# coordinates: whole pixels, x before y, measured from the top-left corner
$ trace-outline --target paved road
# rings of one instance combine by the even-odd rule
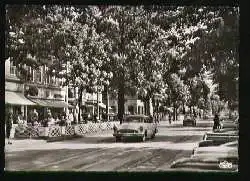
[[[14,140],[12,145],[6,145],[6,170],[12,170],[29,171],[33,170],[46,171],[50,170],[77,171],[160,171],[169,170],[170,165],[175,159],[190,155],[192,150],[197,143],[201,140],[204,133],[211,130],[212,125],[212,121],[199,120],[196,127],[182,127],[181,121],[171,125],[166,122],[161,122],[159,126],[159,132],[153,140],[148,140],[144,143],[134,142],[116,143],[112,135],[112,131],[108,131],[87,136],[83,138],[58,142],[48,143],[42,140]]]

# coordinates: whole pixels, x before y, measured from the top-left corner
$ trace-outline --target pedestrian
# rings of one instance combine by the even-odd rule
[[[48,119],[48,124],[47,122],[48,126],[52,126],[55,125],[55,120],[52,115],[53,114],[49,114]]]
[[[215,114],[214,121],[213,119],[214,123],[213,130],[218,129],[220,125],[219,115],[217,114]]]
[[[74,120],[74,116],[72,112],[71,110],[68,116],[68,119],[70,123],[70,125],[73,124]]]
[[[65,126],[66,124],[66,120],[64,115],[61,116],[61,121],[59,122],[59,126]]]
[[[39,116],[37,111],[36,110],[35,108],[32,114],[32,125],[35,126],[33,125],[38,125],[38,118]]]
[[[22,111],[21,113],[20,111],[17,117],[17,123],[21,125],[24,124],[23,115]]]
[[[169,113],[169,124],[171,124],[171,113]]]
[[[7,114],[6,125],[6,136],[8,140],[8,144],[12,144],[12,143],[10,139],[10,135],[13,123],[13,115],[11,111]]]

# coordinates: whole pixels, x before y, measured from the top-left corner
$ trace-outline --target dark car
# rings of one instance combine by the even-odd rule
[[[192,125],[192,126],[196,126],[196,120],[194,116],[189,115],[185,115],[183,122],[183,126]]]

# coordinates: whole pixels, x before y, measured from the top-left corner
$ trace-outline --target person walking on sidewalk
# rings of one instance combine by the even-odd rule
[[[214,120],[213,130],[219,129],[220,127],[220,121],[218,113],[217,115],[216,113],[214,118],[213,122]]]
[[[10,140],[10,133],[12,128],[13,122],[13,116],[12,112],[9,112],[7,116],[6,123],[6,136],[8,140],[8,144],[12,144],[12,142]]]

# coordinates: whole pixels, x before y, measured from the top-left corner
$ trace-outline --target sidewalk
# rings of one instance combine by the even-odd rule
[[[46,140],[42,140],[26,139],[19,140],[17,139],[13,139],[11,140],[12,144],[7,144],[8,140],[6,138],[5,140],[5,152],[11,152],[15,151],[24,150],[22,149],[26,147],[33,148],[42,147],[47,145],[48,144]]]
[[[179,119],[175,121],[172,120],[170,125],[170,122],[169,124],[168,116],[165,116],[161,119],[163,120],[160,120],[159,124],[162,125],[167,126],[171,125],[182,124],[182,119]]]

